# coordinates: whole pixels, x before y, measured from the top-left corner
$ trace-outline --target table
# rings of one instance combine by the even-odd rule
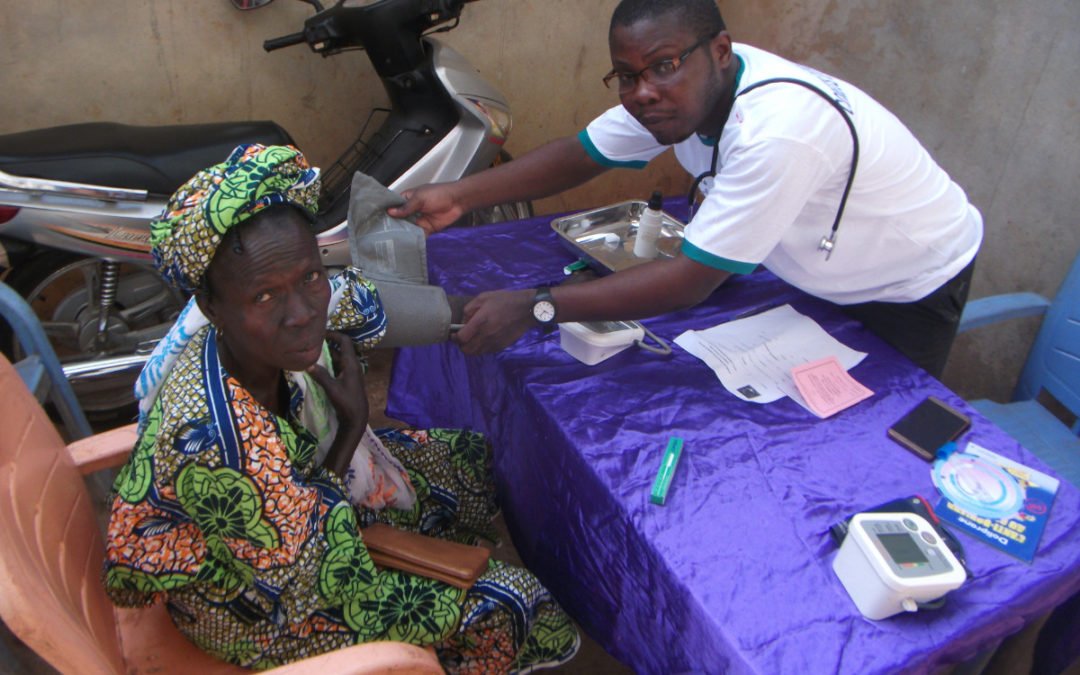
[[[830,567],[836,550],[828,535],[829,526],[848,515],[896,498],[919,494],[937,501],[927,464],[885,437],[885,428],[927,395],[936,395],[974,418],[968,439],[1042,470],[1045,466],[944,387],[833,306],[799,292],[764,271],[730,281],[701,306],[642,322],[668,342],[687,329],[703,329],[780,299],[813,318],[839,340],[870,355],[851,372],[877,395],[827,420],[819,420],[788,399],[761,406],[728,395],[708,366],[677,347],[666,357],[633,348],[593,367],[585,366],[560,349],[558,333],[531,332],[497,356],[466,357],[453,345],[402,349],[395,358],[388,404],[389,415],[416,425],[472,428],[488,434],[495,448],[495,471],[500,503],[519,554],[585,630],[610,653],[642,673],[864,673],[927,672],[971,658],[1080,591],[1080,490],[1066,483],[1061,486],[1034,562],[1030,566],[960,533],[974,578],[950,596],[944,608],[873,622],[861,617]],[[575,259],[551,230],[549,217],[435,234],[427,240],[431,280],[458,294],[559,283],[563,266]],[[683,436],[686,445],[665,506],[652,505],[647,497],[668,437]]]

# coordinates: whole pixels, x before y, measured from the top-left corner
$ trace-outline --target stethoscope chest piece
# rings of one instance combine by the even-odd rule
[[[837,234],[835,231],[827,235],[822,237],[819,243],[818,249],[826,253],[826,260],[830,259],[836,243]]]

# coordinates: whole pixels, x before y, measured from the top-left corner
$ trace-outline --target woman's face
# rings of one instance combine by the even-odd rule
[[[242,382],[264,377],[277,377],[281,370],[302,371],[315,363],[320,355],[325,335],[330,288],[311,227],[298,211],[283,208],[273,210],[242,229],[238,240],[232,237],[220,246],[207,272],[211,291],[199,297],[200,307],[218,329],[229,362],[226,367]]]

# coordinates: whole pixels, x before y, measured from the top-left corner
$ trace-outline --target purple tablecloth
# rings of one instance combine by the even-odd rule
[[[877,394],[828,420],[817,419],[788,399],[765,405],[745,403],[728,394],[706,364],[677,347],[666,357],[633,348],[593,367],[585,366],[560,349],[558,335],[533,331],[498,356],[465,357],[452,345],[400,350],[394,365],[388,413],[419,426],[465,427],[485,431],[493,442],[499,500],[520,555],[584,629],[613,655],[640,672],[870,673],[925,672],[970,658],[1080,591],[1080,492],[1068,483],[1061,486],[1034,562],[1029,565],[960,534],[974,578],[948,598],[945,608],[874,622],[861,617],[830,567],[836,550],[828,535],[829,526],[854,512],[912,494],[935,497],[928,464],[886,438],[885,429],[929,393],[972,415],[970,440],[1043,470],[1045,466],[944,387],[832,306],[798,292],[765,272],[731,281],[699,307],[642,323],[669,342],[686,329],[703,329],[777,300],[787,301],[845,344],[870,354],[851,374]],[[550,228],[550,216],[515,223],[443,232],[428,239],[431,278],[452,293],[559,283],[563,266],[574,260]],[[665,506],[652,505],[648,497],[668,437],[683,436],[686,444]]]

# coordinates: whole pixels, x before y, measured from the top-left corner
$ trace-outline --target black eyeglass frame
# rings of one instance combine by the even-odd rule
[[[671,76],[677,74],[691,54],[700,47],[715,38],[716,34],[703,37],[680,54],[672,58],[659,60],[634,73],[621,73],[613,69],[601,79],[606,87],[611,88],[610,82],[617,78],[628,77],[633,79],[633,85],[624,89],[628,91],[636,87],[640,79],[655,85],[646,74],[655,71],[656,68],[667,65],[672,66]],[[618,90],[623,91],[623,87],[619,85]]]

